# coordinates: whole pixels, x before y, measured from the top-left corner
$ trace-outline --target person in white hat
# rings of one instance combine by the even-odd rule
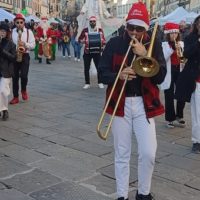
[[[119,75],[119,79],[106,112],[111,115],[112,115],[124,81],[128,75],[128,79],[114,117],[111,129],[114,139],[115,161],[115,173],[117,189],[117,196],[118,200],[128,200],[130,168],[131,148],[132,141],[131,140],[133,133],[135,134],[138,145],[138,190],[135,199],[138,200],[152,200],[153,198],[150,192],[151,186],[151,182],[155,161],[157,145],[155,124],[154,117],[164,113],[164,106],[160,103],[159,92],[157,85],[163,81],[166,74],[166,64],[163,53],[161,43],[156,36],[153,51],[153,58],[155,58],[159,64],[159,69],[158,74],[150,78],[144,78],[136,74],[131,65],[134,55],[141,56],[147,55],[147,50],[144,44],[148,43],[150,41],[150,37],[147,33],[149,26],[149,19],[147,10],[145,6],[142,2],[134,3],[128,14],[126,21],[126,29],[124,35],[111,38],[104,50],[99,65],[99,69],[100,79],[103,83],[108,85],[106,96],[107,100],[118,72],[129,46],[131,39],[134,41],[133,47],[127,57],[125,66],[131,66],[123,68],[123,69]]]

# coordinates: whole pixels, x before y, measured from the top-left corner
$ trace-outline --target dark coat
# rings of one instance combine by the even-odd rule
[[[147,117],[148,118],[154,117],[164,113],[164,108],[160,101],[159,96],[159,90],[156,84],[160,84],[164,80],[166,73],[166,64],[163,53],[161,43],[157,37],[154,44],[153,57],[157,60],[160,66],[160,69],[157,75],[151,78],[144,78],[140,77],[141,79],[140,92],[141,92]],[[112,88],[112,87],[117,75],[119,69],[124,58],[129,45],[130,39],[126,32],[123,37],[118,36],[110,40],[107,44],[103,52],[102,57],[100,61],[98,69],[101,81],[105,84],[108,84],[106,95],[107,100]],[[123,83],[123,81],[119,80],[108,107],[107,112],[108,114],[112,114]],[[118,116],[124,116],[125,92],[123,92],[116,114]],[[149,41],[146,36],[144,43],[146,43]]]
[[[177,82],[175,96],[176,99],[179,100],[187,102],[190,102],[191,96],[195,89],[196,85],[196,80],[200,75],[200,43],[198,40],[199,36],[193,33],[191,33],[185,38],[184,43],[184,57],[188,59],[188,60],[183,70],[179,75]]]
[[[11,78],[13,76],[14,72],[14,63],[16,59],[16,48],[15,44],[11,41],[6,39],[2,39],[2,42],[0,44],[0,73],[2,77],[7,78]]]

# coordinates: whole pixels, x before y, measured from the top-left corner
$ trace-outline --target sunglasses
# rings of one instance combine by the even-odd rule
[[[25,22],[23,21],[16,21],[16,24],[23,24]]]
[[[90,23],[96,23],[96,21],[90,21]]]
[[[138,32],[144,32],[145,30],[145,28],[140,26],[133,25],[129,24],[127,24],[127,28],[129,31],[133,31],[136,30]]]

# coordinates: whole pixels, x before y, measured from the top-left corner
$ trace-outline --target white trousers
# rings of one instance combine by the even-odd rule
[[[5,78],[1,77],[0,80],[0,111],[7,110],[8,110],[8,97],[10,93],[10,88],[11,78]]]
[[[198,143],[196,142],[200,143],[200,83],[196,83],[196,88],[192,95],[191,100],[191,108],[192,124],[192,142],[194,143]]]
[[[148,195],[150,193],[151,183],[152,176],[154,167],[157,144],[156,136],[155,123],[153,118],[149,119],[149,123],[147,120],[144,108],[142,97],[128,97],[125,101],[125,117],[114,117],[112,128],[112,133],[114,137],[115,161],[115,173],[117,188],[117,193],[118,197],[123,197],[128,198],[129,182],[130,168],[131,144],[131,140],[133,132],[135,133],[138,145],[138,194]]]

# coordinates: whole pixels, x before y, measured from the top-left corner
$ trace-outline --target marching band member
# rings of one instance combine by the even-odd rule
[[[187,60],[187,61],[183,70],[180,74],[177,83],[176,93],[175,95],[176,99],[181,100],[187,102],[191,102],[192,136],[192,144],[193,142],[192,151],[195,153],[200,153],[200,108],[199,104],[200,100],[200,15],[194,20],[192,32],[187,36],[186,37],[184,41],[184,50],[183,55]]]
[[[12,39],[15,44],[17,48],[17,57],[14,68],[13,85],[13,98],[10,102],[10,104],[15,104],[19,103],[19,93],[18,95],[19,89],[19,76],[21,79],[21,90],[22,98],[24,101],[28,100],[27,86],[28,80],[28,76],[30,61],[29,51],[35,48],[35,39],[32,31],[31,30],[26,28],[25,25],[25,19],[23,15],[21,14],[17,14],[14,20],[14,22],[16,26],[17,27],[13,29],[12,34]]]
[[[138,146],[138,190],[136,194],[136,200],[152,200],[153,198],[150,192],[152,175],[154,167],[157,145],[154,117],[164,113],[164,108],[159,99],[159,91],[157,85],[163,81],[166,73],[166,63],[164,57],[160,40],[156,36],[155,38],[153,56],[159,64],[159,70],[158,74],[150,78],[144,78],[136,74],[132,67],[125,67],[119,75],[119,79],[107,110],[108,114],[112,115],[118,97],[123,83],[126,77],[128,76],[128,81],[124,92],[118,106],[117,111],[114,117],[111,129],[114,139],[115,161],[115,172],[118,200],[128,200],[129,180],[130,170],[131,142],[133,132],[135,133]],[[125,66],[131,66],[134,55],[141,56],[147,55],[147,51],[141,40],[143,37],[143,43],[149,43],[149,37],[147,33],[149,26],[149,21],[148,12],[145,6],[141,1],[133,5],[128,14],[126,21],[126,29],[124,35],[111,38],[104,50],[99,65],[99,69],[100,77],[103,83],[108,85],[106,96],[106,100],[110,93],[119,69],[128,49],[132,37],[134,41],[133,47],[128,55]]]
[[[80,37],[78,39],[79,42],[84,43],[85,43],[84,56],[83,54],[84,66],[85,84],[83,88],[83,89],[87,89],[90,88],[90,76],[89,72],[92,59],[93,59],[97,72],[98,84],[99,88],[104,88],[103,84],[100,81],[98,71],[98,67],[99,61],[103,47],[105,44],[105,39],[104,34],[102,29],[97,27],[96,24],[96,18],[95,16],[91,16],[89,19],[89,24],[88,28],[84,28],[81,33]]]
[[[33,33],[35,38],[35,42],[36,44],[34,49],[35,59],[36,60],[38,60],[38,54],[39,48],[39,44],[38,29],[38,24],[36,21],[33,26]]]
[[[51,64],[49,60],[51,59],[51,44],[52,42],[48,31],[49,27],[47,20],[47,19],[48,18],[45,17],[41,18],[40,26],[38,28],[37,32],[38,32],[37,36],[39,39],[39,50],[38,57],[39,63],[42,63],[42,56],[44,55],[46,58],[46,64]]]
[[[8,109],[8,97],[10,93],[10,89],[11,79],[13,75],[14,71],[14,63],[16,59],[16,47],[14,43],[9,39],[9,31],[10,33],[9,26],[6,24],[0,24],[0,115],[1,117],[1,112],[3,112],[2,120],[6,120],[9,118]]]
[[[176,126],[181,127],[185,127],[185,122],[183,119],[183,111],[185,106],[185,102],[180,100],[177,101],[176,105],[176,109],[175,111],[174,104],[174,99],[175,89],[176,83],[182,67],[183,63],[181,63],[180,52],[183,51],[183,43],[180,39],[179,25],[178,24],[167,22],[164,27],[164,31],[166,38],[166,42],[162,43],[164,53],[167,65],[167,74],[164,81],[161,85],[161,89],[164,89],[165,101],[165,119],[167,122],[167,127],[169,128],[173,128]]]
[[[62,44],[62,53],[64,58],[65,56],[65,50],[67,50],[68,58],[71,58],[70,47],[70,31],[68,26],[66,24],[63,28],[63,31],[61,32]]]
[[[56,48],[58,33],[56,26],[56,25],[55,23],[51,23],[49,28],[47,32],[47,33],[51,38],[51,60],[55,60],[56,56]]]

